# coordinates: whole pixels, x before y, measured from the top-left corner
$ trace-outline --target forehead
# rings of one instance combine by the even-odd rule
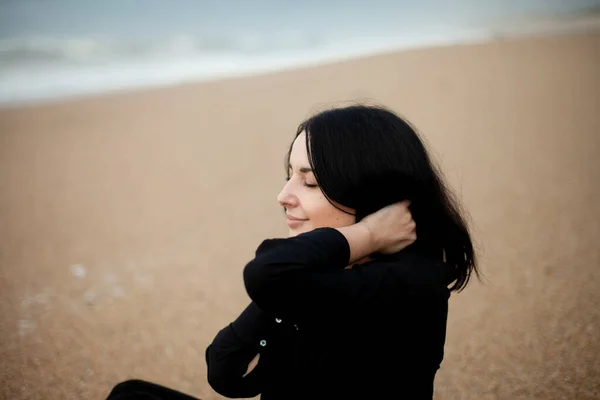
[[[303,131],[294,141],[290,155],[290,159],[289,161],[291,166],[298,166],[303,167],[308,166],[308,156],[306,146],[306,135]]]

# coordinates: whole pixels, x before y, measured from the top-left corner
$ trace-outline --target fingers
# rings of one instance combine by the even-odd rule
[[[403,205],[402,209],[401,210],[401,219],[402,223],[406,226],[407,229],[414,229],[416,226],[416,224],[409,209]]]
[[[412,219],[405,227],[405,229],[403,235],[402,235],[405,240],[414,241],[417,239],[416,223]]]
[[[416,223],[413,218],[409,207],[411,203],[409,200],[405,200],[394,204],[390,207],[392,208],[390,216],[391,218],[396,220],[396,223],[400,223],[400,225],[395,225],[401,227],[402,231],[406,236],[416,230]]]
[[[416,223],[412,217],[412,215],[410,221],[408,224],[408,229],[416,233]]]
[[[409,236],[412,241],[413,242],[417,240],[417,234],[416,230],[417,229],[413,230]]]

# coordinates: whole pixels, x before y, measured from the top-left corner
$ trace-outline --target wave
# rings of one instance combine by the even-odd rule
[[[244,34],[225,37],[202,37],[190,35],[176,35],[164,39],[72,38],[60,38],[40,37],[20,39],[0,40],[0,106],[19,105],[90,94],[149,87],[158,87],[194,81],[201,81],[244,76],[307,66],[311,66],[404,48],[419,47],[429,44],[455,43],[481,39],[481,32],[442,29],[438,32],[423,34],[404,34],[368,35],[359,33],[353,36],[336,34],[318,36],[300,35],[278,31],[270,35]]]
[[[5,67],[18,66],[25,64],[50,64],[67,63],[80,64],[149,59],[161,57],[180,58],[206,55],[233,54],[259,55],[270,54],[281,51],[300,50],[317,48],[326,42],[317,37],[305,36],[294,34],[280,34],[271,36],[252,34],[248,33],[234,37],[204,37],[182,34],[160,39],[140,38],[69,38],[35,37],[8,39],[0,40],[0,65]]]
[[[312,35],[281,31],[258,34],[254,32],[233,34],[228,32],[226,36],[199,36],[182,34],[161,38],[80,37],[72,38],[50,37],[34,37],[0,40],[0,106],[15,105],[117,90],[169,85],[187,82],[219,79],[321,64],[386,52],[425,46],[483,42],[514,36],[599,29],[600,21],[595,16],[557,24],[555,20],[510,24],[486,25],[478,27],[464,27],[438,26],[434,29],[391,32],[384,34],[365,33]]]

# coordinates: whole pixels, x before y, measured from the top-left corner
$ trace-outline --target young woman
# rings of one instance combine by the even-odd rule
[[[278,197],[289,227],[289,238],[265,240],[258,248],[255,257],[244,269],[244,283],[252,301],[237,319],[220,331],[206,351],[208,381],[215,391],[227,397],[246,398],[261,395],[262,400],[301,399],[432,399],[434,377],[443,357],[450,291],[463,289],[477,268],[470,234],[459,207],[437,172],[416,132],[406,121],[385,108],[356,105],[322,112],[301,123],[287,156],[287,182]],[[123,384],[121,393],[127,393],[126,384],[144,386],[143,382],[136,381]]]

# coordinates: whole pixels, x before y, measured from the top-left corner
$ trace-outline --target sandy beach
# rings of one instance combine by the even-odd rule
[[[416,125],[471,217],[486,282],[473,284],[451,300],[445,360],[436,378],[436,399],[600,399],[600,77],[600,35],[599,31],[542,38],[500,40],[492,43],[414,50],[262,76],[100,96],[0,111],[0,399],[103,399],[115,383],[133,377],[168,385],[206,400],[221,398],[207,385],[203,352],[218,330],[235,318],[248,301],[240,273],[259,243],[267,237],[285,236],[287,230],[275,197],[284,181],[283,157],[299,122],[315,111],[347,100],[370,101],[391,107]]]

